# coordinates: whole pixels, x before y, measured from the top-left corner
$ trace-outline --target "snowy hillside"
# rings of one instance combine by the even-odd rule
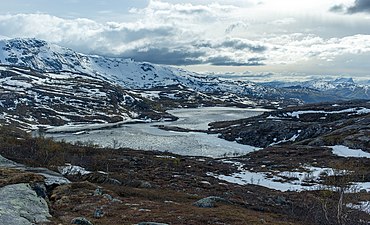
[[[26,129],[38,129],[39,127],[58,126],[63,126],[67,125],[71,126],[91,124],[111,124],[131,121],[134,119],[142,120],[172,118],[171,116],[163,112],[153,110],[150,101],[142,98],[136,93],[127,91],[118,86],[87,74],[81,73],[64,72],[56,73],[52,72],[42,73],[28,69],[14,67],[0,66],[0,122],[10,125],[15,124]]]
[[[24,123],[28,126],[47,125],[61,125],[84,122],[93,123],[111,123],[138,118],[162,119],[164,110],[169,108],[211,106],[217,105],[249,107],[258,106],[262,107],[277,108],[305,103],[357,99],[370,99],[369,84],[357,84],[351,79],[340,79],[332,81],[324,80],[317,80],[295,83],[286,83],[276,82],[261,84],[202,75],[173,67],[135,61],[131,59],[115,58],[82,54],[66,48],[37,39],[12,39],[8,40],[0,40],[0,90],[0,117],[8,122],[13,121]]]
[[[207,77],[191,72],[176,68],[134,61],[131,59],[117,58],[113,58],[91,55],[84,55],[65,48],[36,39],[12,39],[0,41],[0,64],[21,66],[31,68],[38,71],[45,72],[58,72],[67,71],[72,72],[85,73],[109,80],[117,83],[125,88],[136,89],[149,89],[155,87],[174,85],[180,84],[197,91],[208,92],[227,92],[242,95],[255,95],[259,96],[271,90],[262,86],[249,82],[222,81],[217,78],[211,77]]]
[[[63,72],[82,73],[119,85],[126,89],[151,91],[171,87],[181,87],[175,92],[165,93],[161,96],[184,95],[184,90],[191,92],[192,98],[201,98],[205,95],[210,99],[215,99],[222,101],[251,105],[265,105],[274,102],[278,105],[326,101],[370,98],[369,85],[365,84],[355,84],[352,79],[322,80],[314,80],[303,82],[288,83],[280,82],[274,82],[259,84],[247,81],[240,81],[228,79],[223,79],[213,76],[207,76],[173,67],[135,61],[131,59],[117,58],[81,54],[69,49],[37,39],[12,39],[8,40],[0,40],[0,64],[25,67],[41,72],[48,72],[59,73]],[[152,91],[148,94],[152,96]]]
[[[282,82],[278,81],[265,83],[261,84],[272,88],[289,89],[310,89],[313,91],[318,91],[326,94],[329,96],[335,96],[340,97],[338,98],[342,100],[349,99],[370,99],[370,83],[362,82],[357,83],[351,78],[339,78],[335,79],[316,79],[300,82]]]

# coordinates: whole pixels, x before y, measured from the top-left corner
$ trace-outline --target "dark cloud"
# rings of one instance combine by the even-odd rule
[[[219,47],[223,47],[232,48],[238,50],[245,50],[245,49],[249,50],[253,52],[262,52],[266,50],[267,48],[264,46],[252,43],[245,42],[241,40],[237,39],[229,39],[231,40],[227,40],[221,43]]]
[[[255,79],[259,79],[264,78],[262,79],[272,78],[275,74],[271,72],[264,72],[260,73],[232,73],[216,74],[215,76],[222,78],[230,79],[243,80]]]
[[[194,51],[182,49],[180,50],[176,49],[176,50],[168,48],[149,48],[142,51],[137,49],[125,52],[120,56],[124,57],[131,58],[137,61],[144,61],[158,64],[173,65],[181,66],[182,65],[191,65],[208,64],[216,66],[260,66],[265,65],[264,62],[265,58],[253,57],[248,59],[244,61],[240,61],[231,57],[227,56],[217,56],[211,57],[207,56],[207,53],[199,50],[194,50]]]
[[[347,12],[351,14],[355,13],[364,12],[370,13],[370,1],[368,0],[356,0],[354,5],[348,8],[347,11]]]
[[[206,60],[205,63],[208,63],[212,65],[219,66],[260,66],[265,65],[263,62],[264,58],[251,58],[243,62],[242,60],[241,62],[233,59],[227,56],[217,56],[215,57],[211,57]]]
[[[370,13],[370,0],[356,0],[353,5],[349,7],[345,7],[344,5],[336,5],[330,8],[330,11],[335,12],[345,13],[349,14],[362,13]]]
[[[210,48],[214,49],[221,48],[229,48],[235,50],[247,50],[252,52],[256,52],[258,53],[263,52],[267,50],[267,47],[247,40],[235,39],[228,39],[218,43],[213,43],[210,41],[202,41],[192,44],[196,47],[201,48]]]
[[[144,51],[136,50],[127,51],[120,56],[131,58],[137,61],[144,61],[158,64],[173,65],[194,65],[204,63],[199,58],[205,55],[205,53],[200,51],[187,51],[183,49],[179,50],[172,50],[168,48],[150,48]]]
[[[154,38],[163,37],[168,37],[174,35],[176,32],[174,28],[166,26],[160,26],[162,27],[148,28],[134,28],[122,27],[117,29],[109,27],[105,28],[104,32],[101,33],[101,37],[104,38],[109,41],[117,44],[120,43],[124,42],[126,43],[136,41],[142,39],[156,37]]]
[[[337,13],[341,13],[345,12],[345,7],[342,5],[336,5],[332,7],[331,6],[330,11],[333,12]]]

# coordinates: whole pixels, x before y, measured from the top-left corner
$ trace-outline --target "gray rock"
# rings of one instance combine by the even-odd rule
[[[103,194],[103,197],[108,200],[111,201],[113,201],[113,197],[111,195],[107,194]]]
[[[114,198],[112,200],[113,203],[122,203],[122,201],[118,199]]]
[[[94,192],[94,196],[98,196],[103,195],[103,192],[101,188],[97,188]]]
[[[98,207],[94,212],[93,216],[95,217],[93,218],[100,218],[104,216],[104,213],[102,207]]]
[[[50,170],[45,168],[39,168],[27,167],[21,164],[16,163],[3,157],[0,154],[0,167],[5,168],[11,168],[18,169],[24,171],[36,173],[41,175],[45,177],[45,181],[44,181],[46,186],[58,185],[67,184],[71,182],[59,173]]]
[[[148,189],[153,187],[151,183],[147,181],[139,181],[141,182],[139,186],[139,188],[148,188]]]
[[[23,165],[19,164],[7,159],[0,155],[0,167],[13,168],[17,168],[22,166]]]
[[[64,177],[59,173],[49,170],[45,168],[35,168],[27,167],[26,166],[25,171],[36,173],[41,175],[45,177],[45,181],[44,182],[46,186],[50,186],[57,185],[57,186],[70,183],[70,181]]]
[[[50,217],[48,206],[45,200],[37,195],[35,191],[27,184],[22,183],[20,184],[8,185],[0,189],[0,194],[1,198],[0,205],[0,224],[13,225],[30,225],[36,223],[47,222]]]
[[[369,192],[365,189],[362,189],[358,192],[361,193],[367,193]]]
[[[164,223],[149,222],[141,222],[136,225],[169,225]]]
[[[288,201],[284,198],[286,197],[281,196],[277,196],[275,199],[275,203],[279,205],[284,205],[288,204]]]
[[[42,183],[37,183],[32,185],[32,189],[36,192],[37,196],[45,199],[47,198],[47,191],[45,185]]]
[[[117,185],[117,186],[122,185],[122,181],[121,183],[119,180],[111,178],[110,177],[107,181],[108,184]]]
[[[83,217],[78,217],[73,219],[72,218],[71,224],[86,225],[92,225],[94,224],[90,222],[90,221]]]
[[[202,208],[211,208],[215,207],[215,203],[218,202],[223,202],[228,203],[230,202],[225,199],[220,197],[214,196],[211,196],[204,198],[197,201],[198,202],[193,203],[193,205]]]

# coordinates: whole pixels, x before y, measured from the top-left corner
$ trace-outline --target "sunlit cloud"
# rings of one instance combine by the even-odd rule
[[[268,1],[198,1],[167,1],[151,0],[146,7],[129,9],[131,21],[112,20],[108,22],[100,21],[93,18],[63,18],[44,13],[0,15],[0,28],[2,36],[11,37],[34,37],[68,47],[83,53],[132,58],[141,61],[180,66],[188,66],[197,65],[227,67],[234,71],[239,67],[250,67],[259,70],[265,68],[271,70],[285,67],[291,70],[306,70],[310,72],[331,66],[333,71],[343,65],[343,61],[350,63],[352,69],[357,66],[363,68],[363,61],[348,61],[358,55],[368,55],[370,51],[370,32],[368,28],[368,20],[362,14],[348,15],[350,10],[358,12],[367,12],[367,5],[361,1],[345,0],[331,0],[325,1],[313,0],[310,4],[291,0]],[[331,6],[339,6],[334,11],[344,10],[348,13],[334,13],[328,10]],[[368,65],[361,73],[365,74],[370,69]],[[105,10],[98,13],[109,15],[109,11]],[[276,6],[282,8],[281,12],[276,13]],[[302,12],[305,7],[311,10]],[[312,66],[319,61],[320,65]]]

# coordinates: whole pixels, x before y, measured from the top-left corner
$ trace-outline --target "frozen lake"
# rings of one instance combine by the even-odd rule
[[[64,133],[48,134],[47,136],[52,137],[56,140],[63,140],[73,143],[78,141],[92,143],[105,147],[125,147],[142,150],[151,150],[166,151],[182,155],[199,156],[218,157],[227,155],[230,156],[234,154],[244,154],[259,149],[254,147],[239,144],[235,142],[231,142],[218,138],[217,135],[210,135],[205,133],[191,132],[178,132],[161,130],[153,126],[160,125],[175,126],[192,129],[208,129],[208,123],[216,121],[232,120],[250,117],[258,115],[266,111],[265,109],[245,109],[226,107],[204,107],[206,108],[168,110],[168,112],[178,117],[179,120],[172,122],[165,122],[147,123],[122,125],[121,127],[102,130],[89,131],[86,133],[77,135],[72,133]]]

